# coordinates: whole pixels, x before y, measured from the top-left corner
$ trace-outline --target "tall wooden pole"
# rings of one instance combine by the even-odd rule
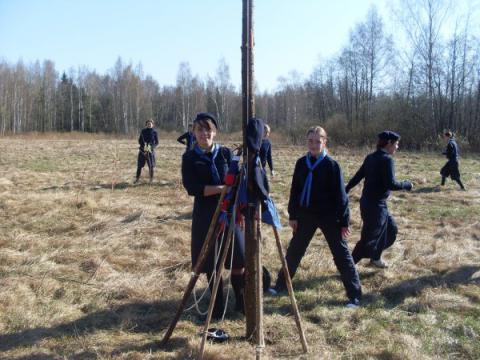
[[[257,313],[259,308],[257,287],[259,277],[257,271],[259,256],[257,245],[255,212],[257,206],[256,201],[253,201],[251,182],[252,178],[250,170],[252,168],[250,163],[251,157],[249,153],[246,141],[246,128],[248,119],[255,117],[254,82],[254,65],[253,48],[254,44],[253,35],[253,0],[243,0],[242,33],[242,93],[243,101],[242,108],[243,130],[244,162],[247,174],[249,200],[245,222],[245,244],[246,248],[245,287],[246,338],[256,342],[259,340],[258,321]]]

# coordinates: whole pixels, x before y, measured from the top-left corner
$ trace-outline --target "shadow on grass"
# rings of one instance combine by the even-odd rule
[[[120,190],[130,188],[157,187],[166,187],[175,186],[175,183],[162,180],[158,181],[154,181],[151,183],[147,180],[145,181],[141,181],[135,184],[134,183],[124,182],[113,183],[109,182],[109,183],[98,184],[90,188],[93,191],[104,189],[112,190]]]
[[[191,220],[192,218],[192,212],[190,211],[179,214],[174,214],[166,216],[157,216],[157,221],[160,222],[167,222],[173,220],[179,221],[186,220]]]
[[[403,281],[386,288],[381,291],[381,295],[387,299],[386,305],[392,308],[402,304],[406,298],[419,295],[425,288],[435,288],[444,286],[453,287],[463,284],[471,284],[480,285],[480,278],[471,279],[473,275],[480,270],[480,266],[468,265],[470,266],[463,266],[447,272],[428,276],[423,276],[416,278]]]
[[[380,295],[385,298],[385,306],[388,308],[393,308],[403,303],[406,298],[417,296],[426,288],[435,288],[444,286],[451,287],[464,284],[471,284],[480,285],[480,278],[472,278],[473,275],[480,270],[480,266],[464,266],[442,273],[410,279],[397,283],[385,288],[378,293],[372,293],[364,294],[362,298],[362,304],[365,305],[375,303]],[[327,282],[332,280],[341,281],[338,274],[330,275],[307,279],[293,280],[293,287],[296,293],[296,297],[300,312],[307,312],[312,310],[318,306],[345,306],[347,301],[346,296],[344,301],[332,299],[324,301],[317,299],[307,302],[303,301],[302,295],[298,293],[307,290],[319,290]],[[284,315],[293,313],[290,302],[287,298],[287,303],[280,306],[276,306],[272,303],[265,307],[265,314],[279,313]],[[377,271],[370,272],[361,274],[361,280],[374,277]],[[288,297],[288,292],[281,292],[281,296]]]
[[[414,189],[410,192],[415,193],[433,193],[440,192],[441,190],[439,186],[433,186],[429,187],[423,187],[415,189]]]
[[[87,335],[103,330],[120,330],[135,333],[158,333],[159,340],[170,323],[177,309],[180,299],[154,302],[140,302],[116,306],[109,309],[93,312],[77,320],[51,327],[38,327],[8,334],[0,334],[0,352],[23,347],[32,347],[46,339],[60,338],[70,336],[74,337]],[[154,343],[137,346],[128,345],[114,351],[118,353],[129,351],[152,351],[162,349],[162,351],[175,351],[186,347],[186,339],[173,338],[164,346]],[[37,353],[17,358],[21,359],[56,359],[59,357],[43,353]],[[184,312],[181,320],[196,322],[194,317]],[[71,354],[72,358],[96,358],[91,356],[82,357],[81,354]]]

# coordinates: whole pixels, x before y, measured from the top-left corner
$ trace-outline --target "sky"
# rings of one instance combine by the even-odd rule
[[[188,61],[193,74],[205,79],[207,75],[214,76],[220,60],[224,58],[229,66],[231,81],[238,88],[241,83],[241,38],[242,0],[0,0],[0,58],[12,64],[21,59],[26,65],[35,61],[52,60],[57,71],[62,72],[84,66],[102,75],[112,69],[119,56],[125,63],[142,64],[144,73],[150,75],[162,85],[175,85],[179,63]],[[348,41],[349,34],[356,24],[365,20],[369,8],[374,4],[386,23],[391,15],[391,0],[256,0],[254,9],[255,35],[255,78],[260,91],[275,89],[279,76],[288,77],[291,71],[296,71],[302,76],[308,76],[319,62],[335,55]]]

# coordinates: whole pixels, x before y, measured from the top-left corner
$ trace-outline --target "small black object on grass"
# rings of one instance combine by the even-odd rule
[[[229,339],[229,335],[222,329],[216,328],[209,328],[207,331],[207,339],[219,343],[227,341]]]

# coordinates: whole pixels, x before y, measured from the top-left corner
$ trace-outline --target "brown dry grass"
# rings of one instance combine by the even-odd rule
[[[191,201],[181,185],[179,167],[183,146],[164,138],[158,153],[158,167],[154,184],[132,185],[136,161],[135,139],[116,139],[109,137],[42,136],[29,136],[0,139],[0,359],[160,359],[194,357],[198,349],[200,324],[192,310],[184,314],[167,349],[157,345],[189,279],[189,251]],[[461,165],[468,192],[461,192],[451,183],[441,190],[438,186],[438,171],[444,160],[436,154],[399,153],[397,159],[397,178],[411,178],[417,186],[412,193],[394,193],[389,205],[399,225],[398,242],[385,254],[392,267],[384,271],[377,271],[360,264],[359,269],[365,293],[364,307],[354,311],[344,309],[344,293],[325,242],[320,234],[316,235],[302,263],[294,284],[311,351],[309,355],[302,355],[287,297],[265,299],[266,358],[389,359],[480,359],[480,236],[479,157],[463,159]],[[302,154],[303,148],[278,145],[274,147],[277,176],[272,180],[273,195],[285,223],[290,179],[295,159]],[[237,359],[254,358],[254,348],[243,340],[244,322],[228,310],[229,319],[222,325],[234,339],[225,345],[207,345],[208,359]],[[359,165],[368,149],[347,150],[333,147],[331,151],[343,168],[347,180]],[[275,249],[272,231],[264,227],[266,265],[274,274],[280,265]],[[359,187],[351,193],[352,229],[351,246],[358,240],[361,223],[358,208]],[[285,244],[289,241],[290,232],[286,227],[280,234]],[[202,278],[199,289],[206,285]],[[231,144],[235,139],[225,139]]]

